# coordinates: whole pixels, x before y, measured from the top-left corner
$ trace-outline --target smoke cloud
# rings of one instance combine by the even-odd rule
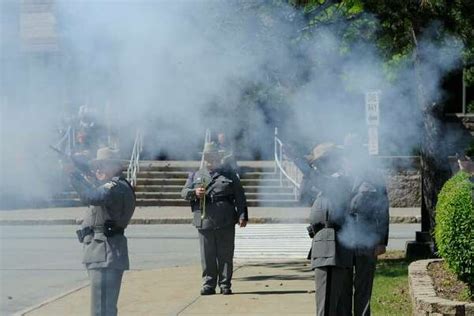
[[[241,160],[256,157],[271,159],[273,130],[276,125],[285,139],[296,140],[308,147],[322,141],[342,142],[343,136],[351,131],[366,135],[364,93],[368,90],[380,90],[382,118],[380,133],[386,152],[402,149],[405,153],[417,145],[421,113],[415,97],[414,76],[411,68],[402,69],[396,81],[387,80],[381,59],[375,46],[362,43],[343,53],[344,44],[338,33],[339,25],[318,29],[305,40],[297,41],[305,24],[299,13],[289,6],[255,1],[75,1],[60,0],[52,2],[57,51],[45,53],[25,51],[21,30],[26,14],[17,1],[2,1],[1,118],[1,196],[48,197],[58,184],[53,171],[56,157],[48,151],[48,144],[56,144],[69,119],[77,114],[79,106],[86,105],[96,110],[98,119],[103,125],[111,124],[119,137],[123,157],[127,159],[136,128],[141,128],[145,135],[145,156],[152,159],[161,154],[173,159],[197,159],[206,128],[226,130],[229,139],[236,139]],[[458,65],[461,47],[456,39],[434,42],[429,31],[420,42],[420,52],[430,57],[422,67],[428,95],[434,100],[441,98],[439,86],[442,76]]]

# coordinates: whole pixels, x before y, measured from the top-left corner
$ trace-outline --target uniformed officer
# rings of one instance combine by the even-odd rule
[[[228,141],[224,132],[220,131],[217,135],[217,147],[220,154],[221,155],[222,163],[226,168],[230,168],[234,170],[240,178],[240,169],[237,164],[236,157],[235,159],[234,151],[231,145]]]
[[[135,208],[135,194],[129,182],[121,176],[122,172],[122,166],[119,160],[116,160],[116,152],[108,148],[100,148],[97,152],[97,158],[90,163],[96,171],[97,183],[92,183],[79,173],[71,171],[71,183],[83,201],[91,206],[86,212],[81,227],[77,232],[79,240],[83,245],[83,260],[91,281],[91,315],[104,316],[117,315],[117,305],[123,272],[129,269],[129,261],[127,243],[124,231],[129,223]]]
[[[238,177],[232,169],[223,167],[217,146],[213,143],[206,143],[203,154],[205,166],[198,171],[190,174],[182,191],[182,197],[191,202],[194,226],[198,229],[200,245],[203,285],[200,295],[208,295],[215,294],[216,285],[220,286],[221,293],[225,295],[232,294],[231,287],[231,282],[233,270],[234,243],[235,233],[235,224],[238,223],[240,227],[245,227],[248,220],[248,214],[245,193]]]
[[[389,201],[386,186],[382,176],[376,172],[374,166],[370,163],[367,151],[363,148],[361,140],[357,135],[349,134],[344,140],[344,157],[345,173],[348,177],[352,187],[350,206],[346,225],[353,234],[350,246],[353,250],[353,261],[354,267],[345,289],[348,290],[346,300],[351,301],[354,295],[354,306],[353,310],[355,316],[367,316],[371,315],[370,302],[376,265],[377,256],[384,253],[388,242],[389,226]]]
[[[316,166],[312,164],[317,160],[315,157],[319,157],[328,147],[333,147],[333,143],[324,143],[313,148],[310,154],[302,156],[297,154],[293,146],[289,145],[285,145],[284,150],[285,154],[290,158],[302,173],[302,179],[300,184],[299,197],[300,204],[304,206],[312,206],[316,198],[319,191],[315,184],[320,182],[321,174],[315,170]]]
[[[350,315],[351,302],[347,301],[347,297],[343,295],[352,266],[352,259],[351,250],[343,245],[339,239],[339,232],[344,223],[347,211],[350,194],[350,188],[347,179],[339,172],[342,168],[341,149],[330,143],[324,143],[314,148],[310,161],[315,167],[311,185],[319,191],[310,212],[310,234],[313,238],[311,254],[311,265],[315,272],[315,277],[316,291],[315,289],[317,315],[321,316],[336,315]]]

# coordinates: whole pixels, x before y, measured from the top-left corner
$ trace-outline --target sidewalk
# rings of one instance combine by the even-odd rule
[[[86,207],[70,207],[68,208],[30,209],[24,210],[6,210],[0,211],[0,225],[72,225],[79,224]],[[137,207],[130,224],[180,224],[191,223],[191,214],[190,207]],[[249,210],[250,223],[307,223],[310,207],[277,208],[275,207],[250,207]],[[421,220],[420,208],[390,208],[390,219],[391,223],[419,223]]]
[[[200,296],[199,292],[201,285],[200,275],[201,271],[199,266],[165,268],[156,270],[136,271],[125,272],[119,302],[119,315],[126,315],[300,315],[315,315],[314,286],[313,273],[310,268],[307,261],[285,261],[287,262],[237,265],[234,270],[233,287],[234,294],[230,296],[225,296],[218,294],[210,296]],[[19,315],[36,316],[45,315],[89,315],[89,287],[85,287]]]

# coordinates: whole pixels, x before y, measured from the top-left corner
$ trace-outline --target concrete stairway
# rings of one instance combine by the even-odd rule
[[[137,199],[137,204],[141,206],[188,206],[189,202],[183,200],[180,195],[181,190],[186,181],[189,172],[196,171],[199,167],[199,162],[193,161],[145,161],[141,163],[140,172],[138,176],[136,189]],[[274,172],[274,164],[270,161],[242,161],[237,164],[242,168],[243,172],[241,180],[245,190],[249,206],[261,206],[288,207],[297,205],[292,188],[284,181],[283,186],[280,186],[280,180]]]
[[[142,161],[140,164],[140,171],[137,178],[136,192],[137,200],[137,206],[189,206],[189,202],[182,199],[180,193],[186,181],[189,172],[198,170],[200,163],[199,161]],[[285,207],[297,206],[299,204],[295,200],[293,188],[289,186],[287,181],[283,181],[283,185],[280,185],[280,180],[277,174],[274,173],[274,163],[271,161],[241,161],[237,162],[244,172],[240,178],[247,196],[248,206]],[[75,206],[81,204],[75,192],[68,191],[57,195],[53,201],[53,206]]]

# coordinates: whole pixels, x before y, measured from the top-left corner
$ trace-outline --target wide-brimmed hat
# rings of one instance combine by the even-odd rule
[[[305,158],[308,162],[312,163],[323,158],[329,157],[329,156],[341,154],[342,147],[338,146],[333,143],[322,143],[314,147],[310,154],[305,156]]]
[[[206,156],[211,155],[219,155],[219,151],[218,147],[215,142],[207,142],[209,143],[205,143],[203,152],[200,153],[204,155]]]
[[[112,149],[108,147],[102,147],[97,150],[97,154],[95,159],[91,160],[90,164],[94,166],[105,165],[122,165],[122,161],[118,159],[118,150]]]

